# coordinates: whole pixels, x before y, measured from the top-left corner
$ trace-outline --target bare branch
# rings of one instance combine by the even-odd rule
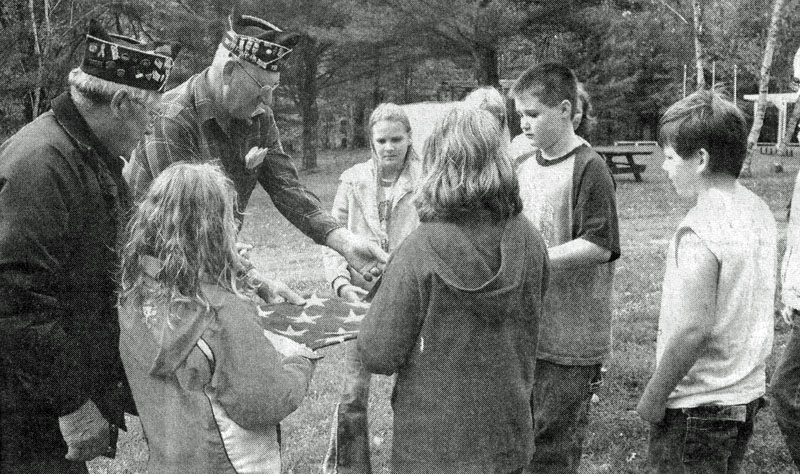
[[[671,5],[667,4],[665,0],[652,0],[659,3],[668,9],[678,17],[684,24],[689,25],[691,25],[690,24],[686,18],[679,12],[673,7]]]

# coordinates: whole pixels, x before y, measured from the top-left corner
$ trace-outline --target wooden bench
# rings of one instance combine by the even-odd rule
[[[625,144],[610,146],[596,146],[591,148],[602,156],[605,160],[612,174],[624,174],[628,173],[633,174],[636,181],[638,182],[642,181],[641,175],[646,169],[646,165],[636,163],[634,157],[638,155],[643,156],[652,154],[653,150],[649,147],[636,145],[635,142],[616,142]],[[625,161],[617,160],[614,158],[623,158]],[[648,146],[654,142],[647,142]]]

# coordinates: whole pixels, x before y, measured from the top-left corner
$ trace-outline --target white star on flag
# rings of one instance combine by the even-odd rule
[[[329,299],[324,299],[320,298],[314,293],[311,297],[307,298],[305,303],[304,308],[307,309],[313,306],[317,306],[325,308],[324,307],[324,302],[328,300]]]
[[[308,331],[308,329],[306,329],[299,331],[294,330],[294,328],[290,325],[287,330],[283,331],[277,330],[274,332],[284,335],[288,337],[304,335],[303,334]]]
[[[274,313],[276,311],[266,311],[261,309],[261,307],[257,306],[256,306],[258,313],[259,316],[263,318],[268,318],[269,316],[270,315]]]
[[[316,324],[315,320],[321,318],[323,315],[313,316],[309,316],[304,310],[299,317],[287,317],[296,323]]]
[[[339,316],[337,318],[342,320],[345,323],[358,323],[362,321],[365,315],[356,315],[354,311],[351,308],[347,317],[343,317]]]

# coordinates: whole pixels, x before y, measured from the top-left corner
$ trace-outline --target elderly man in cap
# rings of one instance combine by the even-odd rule
[[[122,176],[123,156],[128,156],[149,126],[153,109],[158,103],[176,52],[171,45],[149,47],[129,38],[109,35],[94,21],[90,24],[82,65],[69,73],[69,90],[52,101],[52,108],[0,145],[0,414],[0,473],[65,472],[87,472],[86,461],[101,455],[114,457],[118,427],[124,426],[124,411],[136,413],[120,359],[115,277],[118,261],[115,247],[130,203],[127,186]]]
[[[234,183],[238,195],[239,219],[242,215],[257,182],[267,191],[277,209],[296,227],[319,244],[328,246],[343,255],[350,265],[369,280],[380,273],[387,256],[377,242],[370,242],[351,233],[322,208],[320,200],[299,182],[298,174],[288,155],[284,153],[273,113],[270,107],[274,91],[279,85],[281,66],[299,40],[299,35],[285,32],[268,22],[254,17],[234,14],[229,17],[229,29],[218,48],[211,66],[164,95],[161,114],[155,122],[154,132],[136,150],[127,171],[135,198],[141,197],[153,179],[170,164],[180,161],[212,161],[220,164]],[[277,294],[291,300],[298,297],[279,282],[271,282],[266,299],[270,300]]]

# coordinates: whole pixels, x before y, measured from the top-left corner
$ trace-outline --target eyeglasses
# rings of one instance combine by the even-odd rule
[[[145,135],[152,133],[153,129],[155,125],[156,121],[161,114],[161,109],[160,104],[156,103],[148,103],[140,99],[132,99],[131,101],[142,107],[147,114],[148,118],[147,123],[147,130],[145,131]]]
[[[262,85],[255,77],[250,74],[244,66],[240,62],[236,61],[236,64],[240,66],[241,68],[250,79],[252,79],[259,88],[260,91],[267,90],[273,92],[280,86],[280,82],[277,82],[273,85]]]
[[[149,117],[149,122],[150,126],[152,126],[161,113],[160,107],[158,103],[153,104],[149,104],[140,99],[134,98],[131,100],[142,107],[147,113]]]

